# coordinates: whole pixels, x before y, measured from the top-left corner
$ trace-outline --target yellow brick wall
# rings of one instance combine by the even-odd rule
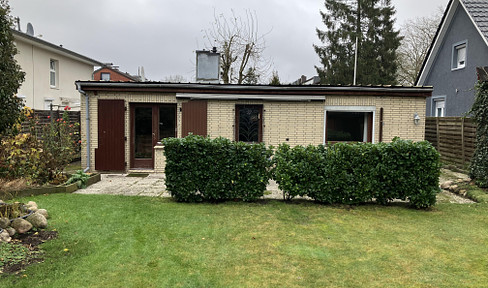
[[[375,110],[374,129],[374,136],[375,142],[379,142],[379,126],[380,108],[384,108],[383,142],[390,142],[393,137],[398,136],[404,139],[419,141],[424,139],[425,113],[425,99],[421,97],[406,97],[344,96],[327,96],[325,101],[303,102],[242,101],[223,101],[209,100],[207,114],[207,130],[209,135],[214,138],[220,136],[234,140],[235,104],[263,104],[263,140],[266,144],[275,146],[285,142],[292,146],[314,144],[312,145],[322,144],[324,139],[324,114],[327,106],[355,106],[366,107],[373,106]],[[184,100],[177,100],[175,94],[145,93],[99,92],[98,95],[91,94],[90,101],[90,123],[91,151],[91,171],[95,169],[95,150],[98,146],[97,128],[98,124],[98,99],[123,99],[127,108],[125,115],[125,136],[130,139],[129,103],[177,103],[177,136],[180,137],[182,132],[181,125],[182,121],[180,109]],[[81,107],[81,132],[83,141],[87,139],[85,100],[82,96]],[[86,143],[84,142],[82,148],[82,168],[86,167]],[[130,141],[126,141],[125,152],[126,161],[129,162],[130,156]],[[419,125],[415,125],[413,119],[414,113],[418,113],[421,119]],[[155,162],[155,170],[162,170],[161,163]]]
[[[339,96],[327,96],[325,102],[325,106],[373,106],[376,108],[374,121],[375,131],[374,139],[376,144],[379,140],[379,134],[380,108],[383,108],[383,142],[391,142],[392,139],[397,136],[403,139],[408,139],[416,141],[420,141],[424,140],[425,115],[425,98],[421,97],[388,97],[384,96],[378,97],[371,96],[365,97]],[[413,119],[416,112],[421,119],[419,125],[415,125]]]
[[[309,144],[317,145],[323,143],[324,107],[323,102],[319,101],[315,102],[291,102],[247,101],[208,101],[207,123],[208,133],[211,137],[216,137],[221,136],[233,140],[235,139],[235,106],[238,104],[254,104],[263,105],[262,126],[263,124],[263,142],[267,144],[276,146],[282,143],[286,142],[292,146],[298,145]]]

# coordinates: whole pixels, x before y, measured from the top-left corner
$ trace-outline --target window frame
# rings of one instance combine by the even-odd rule
[[[258,141],[256,142],[245,142],[248,143],[262,143],[263,141],[263,116],[264,108],[263,104],[235,104],[235,114],[234,125],[235,141],[240,141],[239,138],[239,116],[240,109],[245,108],[253,107],[259,110],[258,127]]]
[[[464,40],[453,44],[452,46],[451,67],[451,71],[454,71],[464,69],[467,65],[468,55],[467,57],[468,45],[468,40]],[[464,48],[464,62],[463,64],[459,64],[459,51]]]
[[[49,70],[49,80],[50,88],[58,88],[58,78],[59,64],[58,60],[52,59],[50,59]],[[54,80],[54,86],[52,83]]]
[[[339,112],[348,113],[346,112],[355,113],[372,113],[371,130],[371,143],[375,143],[375,128],[376,110],[376,106],[325,106],[324,110],[323,145],[327,145],[327,112]],[[368,129],[367,125],[366,124],[364,128],[366,132]]]
[[[438,96],[432,98],[432,116],[435,117],[446,117],[446,96]],[[441,107],[442,111],[442,116],[438,116],[437,112],[438,110],[437,104],[443,102],[444,105],[443,106],[445,107]]]
[[[103,81],[111,81],[111,73],[107,72],[101,72],[100,75],[100,80]],[[108,75],[108,79],[103,79],[104,74],[105,75]]]

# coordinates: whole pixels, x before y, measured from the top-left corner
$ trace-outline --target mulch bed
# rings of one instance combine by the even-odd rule
[[[25,267],[31,264],[43,262],[42,253],[40,253],[39,245],[49,240],[57,238],[58,232],[56,231],[31,231],[27,233],[15,235],[12,239],[11,244],[16,245],[21,245],[28,249],[29,253],[28,256],[19,263],[13,263],[7,262],[4,266],[0,266],[0,274],[17,274],[22,271],[23,271]]]

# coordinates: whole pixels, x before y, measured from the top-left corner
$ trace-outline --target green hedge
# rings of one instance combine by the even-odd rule
[[[264,195],[270,176],[270,172],[272,151],[263,144],[251,144],[240,142],[233,142],[224,138],[212,139],[194,135],[190,135],[184,138],[171,138],[163,139],[164,151],[166,158],[166,185],[169,192],[177,201],[186,202],[210,201],[214,202],[235,199],[240,199],[244,201],[252,201]]]
[[[319,202],[328,203],[355,204],[375,200],[383,204],[394,199],[408,199],[415,208],[425,208],[435,204],[440,172],[439,154],[427,141],[416,142],[394,139],[393,143],[383,143],[375,144],[363,143],[351,144],[339,143],[327,148],[323,146],[298,146],[291,148],[285,144],[279,145],[274,158],[275,165],[273,176],[284,194],[284,198],[290,199],[296,196],[307,196]]]

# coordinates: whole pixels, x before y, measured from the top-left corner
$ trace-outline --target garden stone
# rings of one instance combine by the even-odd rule
[[[23,234],[31,230],[33,226],[31,223],[23,219],[20,218],[13,220],[11,225],[19,234]]]
[[[2,203],[6,203],[2,200],[0,200],[0,204]]]
[[[7,218],[0,218],[0,228],[4,229],[8,227],[10,224],[10,220]]]
[[[11,227],[7,227],[5,230],[9,233],[10,236],[14,236],[16,232],[16,231],[15,229]]]
[[[453,183],[453,181],[445,181],[447,182],[443,182],[440,187],[445,190],[447,190]]]
[[[11,240],[11,238],[9,234],[6,230],[3,230],[0,234],[0,242],[10,242]]]
[[[36,211],[38,210],[38,206],[36,202],[32,201],[29,201],[26,205],[27,209],[28,209],[35,212]]]
[[[27,221],[31,223],[34,227],[39,228],[46,228],[47,226],[47,219],[41,214],[36,212],[36,213],[33,214],[26,218]]]
[[[34,213],[38,213],[42,215],[43,215],[47,220],[49,217],[48,213],[46,209],[39,209]]]
[[[449,190],[454,193],[457,193],[460,189],[458,185],[453,185],[449,187]]]

